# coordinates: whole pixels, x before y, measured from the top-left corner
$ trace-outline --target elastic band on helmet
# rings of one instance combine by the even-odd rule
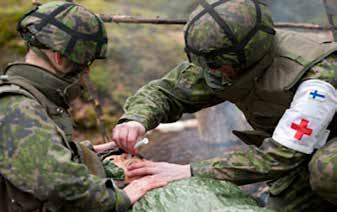
[[[16,28],[17,32],[19,32],[20,36],[25,40],[27,41],[28,46],[41,46],[42,48],[42,44],[39,43],[31,32],[26,28],[21,25],[23,24],[21,24],[24,19],[34,13],[38,8],[38,6],[36,6],[22,16],[18,22]]]
[[[229,1],[230,0],[220,0],[210,5],[206,0],[199,0],[199,3],[205,8],[190,21],[185,33],[185,51],[190,61],[191,58],[189,54],[191,53],[198,56],[207,57],[214,57],[222,55],[228,53],[235,53],[242,68],[246,67],[246,58],[244,50],[245,47],[258,31],[263,31],[269,34],[275,35],[275,30],[272,28],[261,24],[262,20],[261,19],[261,9],[259,5],[259,2],[255,0],[250,0],[254,3],[256,10],[256,19],[254,28],[247,34],[241,42],[238,41],[230,28],[226,23],[222,17],[215,11],[215,7],[220,5]],[[189,46],[187,37],[188,37],[189,30],[193,23],[207,13],[209,13],[220,27],[222,28],[225,35],[231,42],[233,46],[218,49],[207,52],[203,52],[192,48]]]
[[[60,6],[52,12],[48,14],[41,13],[37,11],[38,7],[34,10],[30,11],[24,18],[28,16],[34,16],[40,18],[41,22],[35,26],[36,30],[40,31],[48,24],[54,25],[56,27],[68,34],[71,38],[66,48],[65,47],[65,52],[71,52],[79,39],[86,41],[95,41],[96,45],[95,59],[101,59],[100,51],[103,45],[107,43],[107,37],[103,36],[103,30],[101,24],[103,24],[96,15],[93,14],[96,18],[98,22],[99,28],[98,32],[91,34],[86,34],[75,31],[70,28],[57,20],[55,18],[57,15],[66,10],[76,6],[75,4],[71,3],[65,3]],[[24,29],[21,25],[20,32],[24,30]],[[90,64],[93,61],[89,61]]]

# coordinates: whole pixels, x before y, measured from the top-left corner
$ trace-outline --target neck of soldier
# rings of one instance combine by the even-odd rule
[[[57,72],[49,63],[39,56],[32,50],[30,49],[26,55],[25,58],[25,62],[29,64],[35,65],[40,67],[51,72],[51,73],[56,74]],[[48,55],[48,53],[45,54]]]

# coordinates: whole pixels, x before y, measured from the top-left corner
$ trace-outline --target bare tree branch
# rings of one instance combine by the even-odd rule
[[[181,19],[166,19],[158,17],[154,18],[148,18],[131,16],[119,15],[112,15],[112,16],[104,14],[99,15],[105,23],[124,23],[145,24],[154,24],[175,25],[183,25],[187,23],[187,20]],[[281,22],[277,22],[273,25],[277,28],[296,28],[300,29],[317,30],[330,30],[333,28],[329,26],[324,26],[316,24],[304,23],[295,23]]]
[[[297,23],[281,22],[277,22],[273,25],[277,28],[294,28],[299,29],[316,30],[320,30],[327,31],[332,29],[332,27],[328,26],[324,26],[316,24],[304,23]]]
[[[166,25],[184,25],[188,22],[184,19],[168,19],[159,17],[151,18],[142,17],[136,16],[118,15],[98,14],[99,17],[106,23],[115,23],[120,24],[118,23],[139,24],[145,24]],[[329,31],[327,30],[337,29],[337,27],[331,26],[324,26],[316,24],[304,23],[293,23],[281,22],[277,22],[274,24],[276,28],[290,28],[299,29],[316,30]],[[37,0],[32,0],[33,5],[40,5],[39,1]],[[73,2],[72,0],[68,0],[69,2]]]
[[[109,23],[126,23],[145,24],[151,24],[162,25],[160,24],[167,25],[182,25],[186,24],[187,21],[183,19],[166,19],[158,17],[154,18],[148,18],[131,16],[121,15],[112,15],[112,16],[104,14],[99,14],[99,15],[104,22]]]

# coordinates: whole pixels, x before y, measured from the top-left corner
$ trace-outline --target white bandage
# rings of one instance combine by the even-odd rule
[[[291,149],[308,154],[311,154],[315,148],[319,148],[325,145],[329,132],[327,128],[329,124],[334,116],[337,109],[337,90],[330,84],[321,80],[307,80],[300,85],[297,90],[290,107],[283,115],[274,131],[272,138],[279,143]]]

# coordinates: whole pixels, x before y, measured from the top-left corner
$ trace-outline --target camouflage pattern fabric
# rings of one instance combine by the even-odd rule
[[[16,95],[2,95],[0,99],[0,172],[2,176],[18,189],[22,191],[30,194],[43,203],[45,207],[51,211],[123,211],[130,207],[130,201],[124,192],[116,188],[110,178],[100,178],[91,174],[86,166],[75,161],[73,152],[65,146],[64,140],[56,126],[55,122],[50,118],[45,109],[37,101],[21,95]]]
[[[55,1],[40,5],[37,10],[25,17],[19,24],[19,31],[25,41],[26,39],[31,45],[39,47],[41,45],[61,53],[74,62],[80,64],[86,64],[90,63],[95,59],[105,58],[107,53],[107,35],[102,21],[98,16],[79,5],[67,2]],[[58,22],[61,26],[56,25],[50,21],[47,20],[48,17]],[[65,6],[64,10],[56,11]]]
[[[325,146],[317,151],[314,155],[309,165],[310,173],[310,182],[313,190],[320,194],[325,199],[332,203],[337,205],[337,165],[337,138],[334,138]]]
[[[302,177],[310,174],[306,168],[312,156],[303,154],[279,145],[270,138],[266,138],[260,148],[249,146],[243,150],[227,152],[222,157],[191,164],[194,175],[209,176],[214,178],[228,180],[240,184],[249,183],[266,180],[272,180],[270,188],[271,196],[280,198],[278,202],[271,205],[282,207],[288,206],[283,210],[304,210],[324,201],[313,192],[310,187],[309,178]],[[125,113],[120,121],[134,120],[141,123],[149,130],[155,127],[162,122],[170,122],[178,120],[183,113],[189,113],[194,112],[206,107],[217,104],[226,100],[217,95],[214,89],[209,88],[202,74],[201,68],[189,63],[182,63],[161,79],[151,82],[143,87],[133,96],[128,99],[125,106]],[[314,79],[320,79],[330,83],[337,89],[337,55],[333,54],[313,67],[303,76],[301,80]],[[311,171],[316,170],[333,170],[337,165],[333,159],[334,150],[329,150],[328,146],[317,152],[311,165]],[[331,171],[323,174],[318,171],[310,177],[311,184],[318,183],[323,183],[322,187],[315,186],[318,193],[331,193],[330,197],[337,193],[336,188],[323,181],[326,174],[330,173],[329,178],[329,182],[336,180],[336,176]],[[278,204],[281,200],[287,202],[283,204]],[[323,188],[326,189],[320,192],[317,188]],[[286,198],[285,193],[288,193],[290,197]],[[325,157],[319,157],[324,154],[320,152],[324,152]],[[304,191],[307,195],[301,195]]]
[[[335,87],[337,90],[337,57],[336,52],[335,54],[327,58],[318,64],[316,65],[311,69],[310,69],[304,77],[303,80],[312,79],[320,79],[325,81],[329,83]]]
[[[204,212],[208,211],[213,212],[237,212],[241,211],[250,212],[273,212],[273,210],[259,207],[256,202],[250,197],[242,192],[239,187],[229,182],[216,180],[210,178],[198,177],[192,177],[190,178],[173,182],[163,188],[159,188],[149,192],[135,204],[130,212],[188,212],[195,212],[200,211]]]
[[[287,148],[275,142],[271,139],[265,139],[265,140],[261,147],[259,148],[252,146],[243,151],[234,151],[226,152],[224,156],[222,157],[194,163],[192,165],[193,175],[210,176],[217,179],[224,179],[229,180],[238,184],[245,184],[279,178],[286,172],[292,170],[302,164],[306,159],[304,154]]]
[[[296,211],[330,211],[328,210],[335,207],[327,202],[323,199],[315,192],[311,188],[309,181],[310,175],[305,165],[300,166],[293,171],[286,174],[286,175],[274,182],[268,183],[270,184],[269,191],[269,198],[265,207],[274,209],[277,211],[287,212]],[[284,186],[287,185],[287,188]]]
[[[181,117],[183,113],[193,113],[203,108],[223,102],[225,99],[219,98],[213,90],[207,86],[202,73],[202,69],[199,67],[187,62],[183,62],[161,79],[153,81],[141,88],[135,95],[128,98],[124,107],[125,112],[120,121],[129,120],[135,120],[143,124],[147,130],[153,129],[161,123],[172,122],[176,121]]]
[[[265,56],[266,53],[272,51],[274,40],[274,35],[260,29],[255,32],[257,33],[250,34],[258,20],[257,21],[256,7],[252,0],[237,0],[235,1],[228,1],[217,5],[214,9],[224,21],[232,32],[236,43],[241,44],[242,52],[245,58],[246,66],[248,67]],[[190,48],[202,52],[220,51],[216,56],[207,55],[207,58],[188,52],[192,62],[197,65],[204,67],[207,67],[207,62],[212,62],[218,64],[230,64],[235,67],[241,67],[237,54],[234,49],[237,47],[235,43],[224,33],[224,29],[216,22],[213,16],[209,13],[204,14],[194,22],[190,23],[205,9],[200,5],[191,15],[185,29],[186,42]],[[268,27],[272,30],[273,26],[273,22],[269,11],[264,4],[258,3],[261,12],[260,14],[261,18],[260,25],[266,28]],[[211,5],[219,3],[215,0],[206,1]],[[220,52],[221,49],[229,49],[225,52]],[[247,42],[248,36],[251,36]],[[255,50],[259,48],[259,52]]]

